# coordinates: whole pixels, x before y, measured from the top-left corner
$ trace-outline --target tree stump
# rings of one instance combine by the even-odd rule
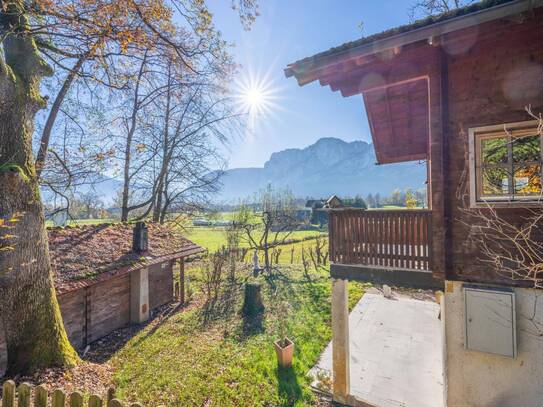
[[[248,317],[252,317],[262,313],[264,311],[264,307],[262,299],[261,289],[261,285],[257,283],[247,283],[245,286],[245,291],[244,302],[242,310],[243,315]]]

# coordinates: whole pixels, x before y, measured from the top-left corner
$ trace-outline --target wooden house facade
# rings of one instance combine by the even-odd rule
[[[542,213],[543,129],[540,115],[543,111],[543,0],[487,0],[441,15],[432,17],[344,45],[291,64],[285,70],[287,77],[295,77],[301,86],[316,80],[345,96],[361,97],[366,110],[378,162],[382,164],[418,160],[427,161],[429,210],[373,211],[332,210],[330,214],[330,256],[333,281],[334,375],[334,396],[339,401],[348,401],[348,326],[345,296],[347,281],[357,279],[423,287],[442,287],[445,294],[442,301],[444,361],[445,399],[448,406],[540,405],[543,395],[537,381],[543,379],[543,346],[537,339],[539,331],[530,330],[529,325],[539,326],[543,313],[537,306],[543,247],[543,222],[534,222]],[[469,297],[471,288],[490,296],[500,292],[513,292],[512,317],[506,321],[513,333],[507,344],[516,347],[509,357],[501,352],[475,352],[468,340],[472,313]],[[529,242],[500,237],[499,227],[521,231]],[[532,262],[531,276],[520,273],[518,264]],[[494,328],[484,320],[479,332],[492,333]],[[483,337],[484,346],[498,346],[495,339]],[[516,243],[518,250],[509,252],[509,246]],[[530,220],[534,223],[528,230],[524,227]],[[502,248],[509,254],[500,256]]]

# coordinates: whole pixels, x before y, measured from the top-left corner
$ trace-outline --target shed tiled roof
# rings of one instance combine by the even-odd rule
[[[171,226],[152,223],[148,223],[148,233],[149,251],[139,254],[132,251],[132,236],[133,224],[125,223],[114,223],[88,226],[57,228],[48,228],[49,246],[51,259],[57,291],[61,292],[88,285],[146,266],[177,258],[185,257],[205,251],[202,247],[183,237],[181,233]]]
[[[291,64],[284,70],[287,77],[294,75],[294,68],[300,69],[302,66],[309,65],[316,63],[319,59],[348,51],[360,46],[370,44],[376,41],[391,37],[395,35],[406,33],[420,28],[425,27],[448,20],[470,14],[506,3],[510,3],[516,0],[483,0],[470,5],[452,10],[448,12],[430,16],[417,20],[412,23],[393,28],[353,41],[345,43],[309,57],[304,58]]]

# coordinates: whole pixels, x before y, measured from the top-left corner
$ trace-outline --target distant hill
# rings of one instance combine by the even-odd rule
[[[288,188],[298,197],[327,197],[333,194],[344,196],[365,195],[379,193],[383,196],[387,196],[396,188],[405,189],[410,188],[417,189],[424,188],[426,177],[426,166],[415,162],[383,165],[377,165],[373,145],[362,141],[346,142],[337,138],[323,138],[303,149],[289,149],[274,153],[262,168],[238,168],[227,170],[222,180],[222,189],[214,200],[224,202],[234,202],[251,196],[269,183],[278,188]]]
[[[80,185],[70,192],[78,194],[94,193],[99,200],[103,202],[106,207],[113,205],[115,199],[122,188],[123,184],[121,180],[97,173],[91,175],[95,183],[91,184]],[[43,202],[53,204],[55,196],[49,188],[41,188]]]

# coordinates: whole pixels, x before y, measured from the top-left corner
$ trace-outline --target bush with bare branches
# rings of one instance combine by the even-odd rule
[[[543,214],[540,208],[534,208],[527,205],[520,205],[514,206],[524,213],[523,218],[516,217],[512,220],[502,216],[496,208],[489,203],[480,208],[470,208],[467,190],[467,168],[465,168],[457,192],[457,198],[463,201],[464,205],[461,211],[466,218],[459,220],[469,228],[469,239],[476,244],[482,254],[480,261],[489,265],[499,275],[512,281],[524,281],[534,288],[543,288]],[[526,109],[529,116],[539,121],[537,132],[543,138],[543,115],[532,112],[529,105]],[[504,127],[505,133],[509,131]],[[542,201],[541,195],[538,200]]]

